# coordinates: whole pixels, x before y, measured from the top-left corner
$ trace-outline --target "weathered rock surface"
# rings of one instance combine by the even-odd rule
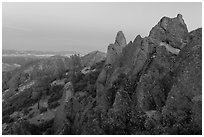
[[[202,109],[202,97],[201,99],[202,93],[202,49],[201,51],[202,45],[202,29],[198,29],[190,33],[190,40],[188,44],[181,50],[181,52],[178,57],[178,62],[176,63],[176,67],[174,71],[174,73],[176,76],[172,87],[168,95],[165,106],[163,109],[163,113],[168,116],[170,115],[172,119],[175,118],[175,123],[178,123],[182,125],[182,126],[186,126],[193,123],[195,129],[193,129],[192,133],[197,131],[196,130],[195,126],[199,126],[200,130],[202,127],[202,115],[201,117],[202,112],[201,107]]]
[[[177,17],[173,18],[163,17],[158,24],[154,27],[152,29],[150,32],[149,37],[153,39],[161,42],[165,42],[169,44],[173,47],[176,48],[181,49],[185,46],[188,41],[188,31],[185,23],[183,19],[181,14],[178,14]]]
[[[108,47],[107,51],[106,62],[105,64],[108,65],[113,65],[118,59],[121,55],[122,51],[122,50],[126,45],[126,39],[122,31],[119,31],[117,34],[115,41],[115,43],[114,44],[110,44]]]
[[[55,134],[64,134],[62,133],[66,131],[64,131],[66,126],[70,126],[70,122],[71,121],[67,120],[66,115],[66,104],[70,102],[71,98],[72,98],[74,93],[73,88],[73,86],[71,82],[69,82],[64,85],[63,94],[62,98],[60,102],[60,106],[57,109],[55,115],[54,122],[54,126]]]
[[[126,40],[122,31],[119,31],[117,34],[115,41],[115,43],[108,46],[106,58],[105,65],[97,80],[97,100],[98,104],[99,104],[105,108],[107,108],[108,102],[105,94],[107,94],[106,91],[111,84],[110,81],[111,76],[112,76],[114,71],[117,67],[119,64],[119,60],[122,54],[122,50],[126,45]]]
[[[155,112],[156,122],[154,117],[144,123],[148,124],[144,127],[148,129],[151,124],[166,134],[170,134],[175,131],[178,134],[186,134],[186,127],[176,127],[175,125],[179,123],[178,121],[174,122],[174,126],[171,130],[161,129],[162,125],[156,126],[162,117],[173,115],[175,119],[180,117],[184,120],[189,115],[192,121],[187,124],[195,127],[199,127],[198,129],[194,128],[191,132],[197,134],[201,129],[201,111],[196,109],[201,109],[201,88],[202,90],[201,82],[201,44],[201,29],[188,33],[186,25],[182,17],[179,13],[176,18],[163,17],[160,21],[150,32],[149,37],[141,38],[138,34],[133,43],[131,42],[124,47],[119,57],[114,55],[111,60],[106,59],[110,62],[109,67],[105,66],[100,75],[97,82],[102,82],[97,85],[97,91],[104,91],[102,92],[97,92],[97,96],[103,96],[97,100],[106,106],[106,109],[109,109],[110,113],[114,115],[117,113],[118,116],[126,118],[126,122],[134,118],[128,118],[126,114],[132,111],[136,108],[136,111],[142,111],[146,113],[145,115],[150,112]],[[112,88],[116,85],[112,84],[118,80],[121,73],[124,73],[131,82],[123,81],[127,87],[132,87],[125,89],[123,93],[128,93],[121,96],[121,82],[118,86],[118,88]],[[125,114],[120,114],[115,110],[121,110],[121,112],[125,112]],[[188,112],[182,112],[186,105]],[[186,102],[180,103],[181,100],[186,100]],[[170,97],[173,92],[175,97]],[[178,128],[180,128],[181,132],[177,132]],[[125,105],[133,103],[135,105]],[[110,73],[106,73],[108,69]],[[121,99],[125,97],[127,100]],[[177,97],[177,101],[173,100]],[[124,111],[128,108],[128,112]],[[157,133],[156,128],[154,133]],[[200,73],[195,74],[196,71]],[[179,113],[183,114],[181,117]],[[109,118],[113,116],[108,115]],[[194,65],[190,64],[194,62]],[[173,108],[174,112],[171,112]]]
[[[175,61],[177,56],[182,48],[186,45],[187,40],[189,39],[188,34],[187,28],[183,20],[181,15],[179,15],[175,18],[170,19],[166,17],[163,17],[160,21],[150,32],[150,34],[148,38],[150,48],[151,47],[156,50],[154,50],[148,53],[149,54],[148,63],[147,61],[148,67],[147,69],[141,77],[136,90],[136,95],[138,99],[137,104],[145,111],[154,110],[158,110],[162,108],[165,103],[166,97],[169,91],[169,87],[171,87],[171,75],[174,68]]]
[[[150,125],[158,128],[167,134],[172,134],[172,132],[177,132],[178,135],[187,133],[185,126],[175,127],[181,120],[175,121],[173,125],[172,131],[161,129],[162,125],[156,126],[160,120],[161,122],[161,117],[168,117],[170,114],[175,119],[180,117],[184,121],[188,116],[192,119],[187,124],[198,128],[199,129],[194,128],[188,133],[200,133],[201,127],[201,111],[195,109],[201,108],[201,64],[202,60],[201,59],[201,30],[198,30],[188,33],[186,25],[182,17],[179,13],[176,18],[163,17],[160,21],[151,31],[149,37],[141,38],[138,34],[133,43],[131,42],[123,48],[119,58],[111,60],[110,62],[115,65],[108,70],[112,73],[107,73],[107,71],[102,71],[99,77],[98,82],[104,83],[102,85],[98,84],[97,88],[104,92],[97,92],[97,95],[104,97],[97,99],[101,101],[101,104],[104,104],[111,114],[115,115],[117,113],[118,116],[126,119],[129,112],[125,111],[127,108],[130,112],[135,107],[139,111],[141,110],[146,113],[145,115],[150,112],[155,112],[156,122],[154,118],[146,121],[146,128],[148,129]],[[129,79],[135,80],[132,85],[125,81],[126,86],[135,86],[134,90],[128,88],[128,92],[124,91],[124,93],[130,93],[125,95],[121,96],[121,82],[118,86],[120,87],[113,90],[108,90],[114,87],[113,83],[118,79],[121,73],[126,74]],[[126,114],[123,115],[115,111],[120,110]],[[130,101],[134,104],[133,106],[125,104],[131,104]],[[184,111],[186,105],[188,112]],[[127,100],[121,99],[126,96]],[[190,63],[194,61],[194,66]],[[174,92],[174,97],[170,97]],[[181,132],[176,131],[180,128]],[[177,101],[173,100],[177,97]],[[115,120],[115,124],[119,121]],[[195,74],[195,72],[200,72],[200,73]],[[156,128],[154,133],[157,133]],[[107,80],[109,84],[106,84]],[[128,121],[128,119],[122,122]]]
[[[124,35],[122,31],[119,31],[117,34],[115,41],[115,44],[117,44],[122,47],[125,47],[126,45],[126,40]]]

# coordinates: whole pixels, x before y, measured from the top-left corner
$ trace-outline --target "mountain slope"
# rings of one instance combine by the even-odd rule
[[[106,54],[102,52],[98,51],[95,51],[91,52],[82,57],[82,64],[85,66],[92,66],[96,64],[96,63],[101,61],[104,60],[105,60]]]
[[[47,72],[59,80],[51,79],[45,79],[34,87],[34,91],[30,90],[25,90],[24,94],[18,97],[12,99],[16,102],[20,102],[13,105],[3,103],[3,108],[4,123],[7,127],[3,133],[8,134],[80,134],[114,134],[118,135],[162,134],[202,134],[202,47],[202,29],[200,28],[188,33],[187,27],[182,17],[179,13],[175,18],[164,17],[152,28],[148,36],[143,38],[139,35],[132,41],[127,44],[126,39],[122,31],[118,31],[114,43],[108,46],[105,61],[102,53],[94,52],[89,54],[81,58],[77,56],[71,56],[68,60],[60,61],[57,59],[46,61],[35,69],[43,73]],[[42,123],[38,122],[34,124],[25,119],[13,122],[11,118],[15,113],[12,111],[14,106],[16,113],[27,119],[27,114],[21,114],[27,106],[22,105],[22,101],[27,104],[33,104],[29,106],[35,109],[34,114]],[[37,101],[31,100],[35,105],[24,99],[34,93]],[[66,67],[67,71],[63,71],[62,77],[58,77],[61,73],[54,73]],[[50,119],[43,119],[41,115],[47,115],[53,112]],[[31,72],[28,66],[24,71]],[[35,93],[37,88],[42,95]],[[40,130],[35,132],[31,129],[35,128]],[[21,106],[21,109],[16,109],[17,106]],[[25,77],[20,76],[20,81]],[[34,107],[38,105],[40,109]],[[28,85],[33,83],[27,83],[23,80]],[[12,114],[8,116],[4,114]],[[47,82],[47,85],[42,85]],[[44,63],[49,65],[43,65]],[[94,59],[96,57],[100,58]]]

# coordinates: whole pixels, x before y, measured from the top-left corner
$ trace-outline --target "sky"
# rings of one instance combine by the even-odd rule
[[[155,26],[163,16],[172,17],[170,18],[176,17],[178,13],[182,14],[189,31],[202,27],[202,3],[189,3],[191,2],[181,3],[176,2],[172,3],[152,3],[148,2],[144,3],[118,3],[78,3],[62,2],[58,3],[48,2],[43,3],[41,2],[37,3],[31,2],[27,3],[17,2],[19,3],[4,2],[2,5],[2,48],[5,49],[30,50],[57,51],[76,51],[84,53],[90,52],[96,50],[107,52],[107,47],[110,43],[114,43],[117,32],[122,30],[128,42],[133,40],[139,34],[143,37],[148,36],[151,28]]]

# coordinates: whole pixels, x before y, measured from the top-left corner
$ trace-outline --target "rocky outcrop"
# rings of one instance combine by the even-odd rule
[[[66,126],[70,126],[70,122],[71,121],[67,120],[66,115],[66,104],[69,103],[70,99],[72,98],[74,93],[73,88],[73,86],[71,82],[69,82],[64,85],[63,94],[60,104],[60,105],[57,109],[55,114],[54,123],[54,128],[55,134],[63,134],[64,131],[65,133]]]
[[[147,45],[151,47],[155,50],[148,52],[149,56],[148,61],[148,67],[147,69],[141,77],[136,90],[137,102],[138,106],[144,110],[144,111],[155,110],[159,110],[165,104],[165,100],[171,86],[171,75],[174,68],[174,64],[177,57],[180,51],[186,44],[185,42],[188,42],[189,36],[188,38],[188,33],[187,28],[180,14],[178,14],[176,18],[172,18],[172,19],[165,17],[163,17],[160,21],[150,32],[150,34],[147,40],[150,43]]]
[[[155,27],[154,26],[150,32],[149,36],[150,38],[159,42],[165,42],[175,48],[181,49],[185,46],[188,41],[188,32],[187,27],[183,19],[181,14],[178,14],[177,17],[173,18],[163,17],[158,24]]]
[[[167,134],[166,132],[170,133],[175,132],[178,134],[183,134],[187,133],[186,128],[193,126],[193,131],[187,132],[196,134],[201,132],[201,111],[196,109],[201,108],[201,62],[201,29],[188,33],[186,25],[181,15],[179,14],[174,18],[163,17],[156,26],[152,28],[148,37],[142,38],[138,35],[133,42],[128,43],[122,50],[111,50],[112,45],[108,47],[108,51],[106,65],[99,76],[97,82],[97,99],[99,106],[102,104],[108,112],[108,118],[116,122],[108,122],[108,125],[112,125],[117,124],[118,120],[113,120],[112,118],[116,116],[121,118],[127,122],[132,119],[130,115],[130,119],[126,118],[128,113],[136,109],[136,111],[142,111],[147,118],[144,127],[148,131],[150,125],[161,130]],[[167,119],[178,119],[170,124],[173,124],[166,129],[161,129],[162,116],[165,124]],[[121,81],[120,74],[125,74],[129,81]],[[154,116],[148,116],[150,112],[154,112]],[[183,121],[187,122],[187,126],[183,126]],[[120,114],[118,110],[125,113]],[[121,131],[126,131],[124,127]],[[200,73],[195,74],[196,71]],[[177,132],[178,129],[182,131]]]
[[[201,117],[202,112],[201,107],[202,109],[202,98],[201,100],[202,92],[202,50],[201,52],[202,44],[202,29],[198,29],[190,33],[190,40],[188,44],[183,48],[178,56],[178,62],[176,63],[176,67],[174,71],[175,77],[174,82],[170,91],[167,98],[165,106],[163,109],[163,114],[166,116],[170,117],[175,120],[174,122],[178,124],[178,126],[182,127],[183,126],[189,126],[187,125],[192,124],[194,125],[193,130],[195,130],[191,132],[195,132],[196,128],[194,127],[198,126],[200,130],[202,127],[202,115]]]
[[[105,65],[104,69],[102,71],[99,76],[97,80],[97,98],[98,104],[99,104],[104,107],[107,108],[107,103],[108,103],[105,96],[107,90],[111,83],[110,84],[110,79],[112,75],[114,70],[116,69],[119,64],[119,60],[122,54],[122,50],[126,45],[126,40],[122,31],[119,31],[117,34],[115,41],[115,43],[108,46],[106,58]]]
[[[148,40],[145,36],[145,38],[142,38],[139,34],[135,39],[133,43],[131,41],[123,50],[123,55],[120,60],[121,60],[121,67],[126,74],[130,74],[131,73],[132,75],[136,74],[141,71],[142,67],[143,67],[146,60],[147,60],[148,54],[148,45],[147,45]]]
[[[124,35],[122,31],[119,31],[117,34],[115,41],[115,44],[117,44],[122,47],[125,47],[126,45],[126,40]]]
[[[78,56],[73,56],[71,62],[72,66],[65,76],[69,82],[63,86],[63,94],[61,98],[60,91],[57,86],[57,94],[51,94],[50,97],[55,99],[55,95],[57,95],[57,99],[61,101],[59,106],[56,109],[56,114],[50,133],[53,129],[55,134],[137,134],[202,134],[202,29],[198,29],[188,33],[186,25],[181,15],[179,14],[174,18],[163,17],[158,23],[150,32],[149,36],[142,38],[139,34],[135,39],[127,44],[123,32],[119,31],[116,36],[115,43],[108,46],[106,60],[91,66],[83,68],[79,67],[81,61]],[[27,92],[27,95],[37,99],[40,95]],[[11,122],[10,116],[4,116],[3,121]],[[10,112],[12,107],[2,113]],[[56,92],[54,89],[48,92]],[[46,127],[46,134],[49,131]]]
[[[115,41],[115,43],[114,44],[110,44],[108,47],[107,51],[106,62],[105,64],[108,65],[113,65],[117,60],[121,56],[122,50],[126,45],[126,40],[124,35],[122,31],[119,31],[117,34]]]
[[[137,103],[143,109],[150,110],[156,107],[162,107],[168,90],[163,92],[164,86],[160,84],[160,81],[172,70],[175,58],[179,53],[181,48],[185,46],[188,40],[188,33],[187,28],[180,14],[175,18],[170,18],[166,17],[162,18],[158,24],[150,31],[149,37],[142,38],[138,35],[135,39],[133,43],[131,41],[126,47],[122,48],[116,45],[120,34],[117,34],[116,41],[114,45],[110,45],[108,48],[105,70],[102,71],[98,79],[98,90],[105,91],[112,86],[112,84],[118,77],[120,73],[124,73],[130,75],[139,75],[138,77],[139,79],[138,86],[135,93],[138,99]],[[149,107],[147,102],[150,101],[149,104],[154,106],[154,99],[157,102],[153,108]],[[103,94],[104,95],[106,94],[98,92],[98,95]],[[149,92],[149,89],[151,89],[153,93]],[[143,77],[139,78],[141,74]],[[118,48],[112,48],[116,46]],[[107,102],[106,100],[101,102]],[[123,36],[121,33],[121,38]],[[101,84],[103,82],[104,86]],[[106,71],[109,70],[109,73]],[[146,105],[142,105],[145,103]]]

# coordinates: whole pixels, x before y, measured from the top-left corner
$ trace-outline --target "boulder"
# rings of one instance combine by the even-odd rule
[[[181,14],[178,14],[177,17],[173,18],[163,17],[156,26],[151,29],[149,36],[150,38],[156,40],[158,42],[165,42],[173,47],[178,49],[182,49],[186,44],[188,41],[188,32],[187,27],[183,19]]]

